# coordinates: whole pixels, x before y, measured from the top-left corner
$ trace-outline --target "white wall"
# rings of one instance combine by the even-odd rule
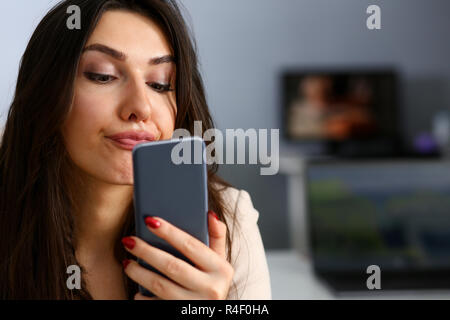
[[[49,9],[59,1],[54,0],[16,0],[12,1],[0,1],[0,10],[1,14],[0,25],[0,37],[2,45],[2,51],[0,62],[0,127],[3,127],[6,117],[14,92],[18,71],[19,63],[32,33],[39,22]]]

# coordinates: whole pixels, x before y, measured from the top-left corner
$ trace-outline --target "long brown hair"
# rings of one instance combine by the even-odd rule
[[[72,163],[62,139],[61,126],[69,112],[74,92],[74,82],[82,50],[105,10],[128,10],[146,15],[160,26],[172,47],[176,61],[176,100],[178,109],[175,128],[184,128],[194,133],[194,121],[202,121],[203,131],[215,127],[205,98],[204,87],[198,66],[195,42],[183,18],[179,6],[175,0],[74,0],[61,2],[52,8],[38,25],[29,42],[21,61],[14,98],[9,110],[0,148],[0,299],[87,299],[92,298],[84,286],[79,290],[69,290],[66,286],[68,265],[76,264],[73,211],[76,204],[70,194],[71,178],[69,174]],[[217,175],[218,165],[208,165],[208,179],[209,209],[214,211],[225,224],[236,223],[221,196],[221,191],[230,186]],[[134,207],[131,203],[121,235],[117,240],[115,253],[118,260],[128,255],[120,244],[121,236],[134,234]],[[81,10],[82,29],[69,30],[66,25],[67,9],[71,5],[77,5]],[[128,296],[132,297],[137,291],[137,284],[127,280]],[[231,236],[227,231],[227,260],[231,260]]]

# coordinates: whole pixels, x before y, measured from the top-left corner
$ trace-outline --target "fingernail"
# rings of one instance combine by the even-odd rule
[[[157,220],[151,217],[146,217],[145,220],[146,225],[152,228],[156,228],[160,227],[161,224],[160,221]]]
[[[126,248],[130,249],[130,250],[134,248],[135,244],[136,244],[134,239],[130,237],[125,237],[121,239],[122,243]]]
[[[123,269],[127,269],[126,268],[130,262],[130,260],[126,259],[125,259],[122,261]]]
[[[215,212],[214,212],[210,210],[209,209],[209,213],[215,217],[213,218],[215,218],[220,221],[218,217]]]

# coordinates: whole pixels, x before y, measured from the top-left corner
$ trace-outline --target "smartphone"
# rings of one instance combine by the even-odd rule
[[[139,144],[134,147],[132,152],[134,184],[134,192],[133,197],[135,213],[136,236],[142,239],[151,245],[167,252],[193,265],[190,260],[164,240],[154,235],[147,227],[144,220],[148,216],[155,216],[160,217],[193,236],[209,246],[207,213],[208,209],[208,202],[206,156],[205,143],[200,137],[194,136]],[[165,275],[143,261],[138,259],[140,265],[167,278]],[[147,296],[155,296],[148,290],[139,285],[140,292]]]

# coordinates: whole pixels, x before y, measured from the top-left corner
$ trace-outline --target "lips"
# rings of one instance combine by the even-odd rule
[[[150,142],[155,140],[155,136],[149,132],[143,131],[126,131],[128,132],[123,132],[106,137],[114,142],[116,146],[126,150],[132,150],[135,145],[142,143]]]

